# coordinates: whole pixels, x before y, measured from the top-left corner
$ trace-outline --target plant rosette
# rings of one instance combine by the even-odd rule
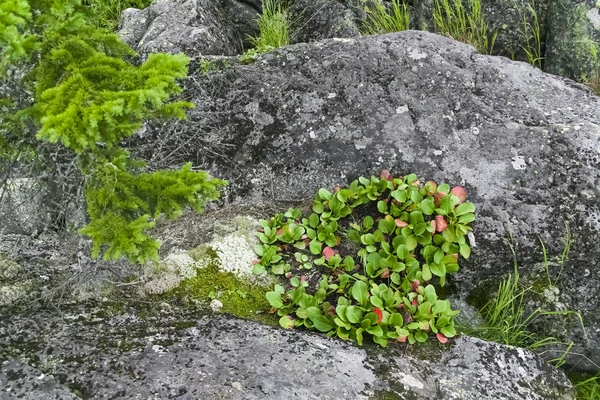
[[[475,218],[473,204],[466,201],[466,190],[459,186],[454,187],[429,181],[422,185],[415,174],[395,178],[385,169],[379,177],[361,178],[352,182],[348,188],[321,189],[316,193],[310,214],[304,218],[301,210],[290,208],[287,212],[276,214],[268,220],[260,220],[261,228],[257,234],[261,243],[254,248],[258,256],[253,269],[254,274],[272,273],[286,279],[266,295],[274,313],[280,317],[280,325],[285,328],[303,327],[363,344],[365,334],[384,347],[390,339],[411,344],[426,342],[431,336],[443,343],[455,336],[454,317],[459,311],[452,310],[449,301],[438,298],[435,287],[445,285],[447,275],[458,271],[460,258],[469,258],[470,252],[467,235]]]

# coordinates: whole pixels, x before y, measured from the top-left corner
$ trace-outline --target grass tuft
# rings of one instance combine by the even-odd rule
[[[600,400],[600,376],[595,377],[584,379],[572,379],[573,385],[576,391],[576,400]]]
[[[484,319],[484,323],[477,325],[463,323],[459,328],[463,333],[489,341],[500,343],[511,346],[524,347],[534,351],[548,345],[566,345],[566,350],[561,356],[551,360],[558,367],[564,364],[566,356],[573,345],[573,342],[567,344],[559,342],[556,338],[552,337],[539,338],[537,334],[529,330],[529,326],[540,317],[554,315],[577,315],[582,327],[585,332],[581,315],[573,311],[544,311],[538,307],[526,316],[526,295],[533,288],[523,286],[519,280],[518,264],[512,234],[510,236],[509,246],[514,256],[514,272],[506,277],[500,282],[497,293],[480,311]],[[542,242],[542,247],[548,282],[551,288],[555,285],[561,274],[552,282],[549,273],[549,267],[545,248]],[[570,247],[570,233],[567,227],[567,236],[564,241],[565,247],[561,258],[563,263],[567,260]]]
[[[434,26],[437,33],[451,37],[456,40],[469,44],[475,47],[479,53],[486,54],[492,54],[493,49],[497,34],[495,31],[492,35],[489,31],[488,25],[481,12],[481,0],[470,0],[468,7],[465,7],[462,0],[435,0],[433,12]]]
[[[398,32],[410,29],[410,14],[407,5],[399,0],[392,0],[391,8],[389,8],[378,2],[374,2],[372,9],[366,9],[367,16],[362,29],[364,34],[370,35],[374,35],[387,33]]]
[[[261,53],[290,44],[289,43],[290,21],[286,8],[280,0],[262,0],[262,13],[258,19],[259,35],[256,37],[250,37],[250,41],[255,48]]]
[[[115,30],[119,22],[119,20],[123,10],[127,8],[134,8],[143,9],[149,6],[152,2],[152,0],[84,0],[84,4],[89,6],[94,16],[92,20],[98,28],[106,28],[111,30]]]
[[[522,28],[518,32],[522,38],[523,44],[519,46],[524,52],[528,63],[538,68],[542,69],[544,60],[542,48],[542,33],[534,3],[533,0],[531,4],[527,4],[526,11],[529,15],[530,18],[519,10],[519,15],[521,19]],[[515,1],[515,7],[518,7],[516,3]]]

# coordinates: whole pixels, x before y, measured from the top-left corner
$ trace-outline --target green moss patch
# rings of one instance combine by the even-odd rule
[[[197,276],[182,281],[178,288],[174,289],[173,293],[192,302],[207,306],[213,300],[219,300],[223,305],[222,311],[239,317],[254,320],[271,325],[276,325],[277,321],[268,313],[271,307],[266,299],[265,294],[269,289],[263,286],[244,281],[231,273],[222,271],[215,265],[211,263],[198,271]]]

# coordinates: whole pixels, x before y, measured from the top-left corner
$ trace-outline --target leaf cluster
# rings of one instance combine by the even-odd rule
[[[289,278],[288,289],[279,284],[266,297],[280,318],[280,325],[286,328],[302,326],[362,343],[364,334],[369,333],[375,342],[385,347],[389,339],[413,343],[426,341],[431,332],[443,343],[456,334],[453,318],[457,311],[452,310],[448,301],[437,298],[434,282],[444,287],[447,274],[457,272],[459,255],[468,259],[470,250],[466,237],[475,218],[473,204],[465,201],[466,193],[463,188],[427,182],[423,186],[414,174],[395,178],[383,171],[381,177],[360,178],[345,188],[335,188],[333,192],[322,188],[316,193],[311,214],[303,219],[300,209],[291,209],[268,220],[261,220],[262,229],[257,234],[261,244],[254,248],[259,257],[253,269],[254,274],[270,273]],[[304,270],[317,270],[320,277],[316,290],[312,293],[306,275],[296,276]],[[353,215],[376,206],[376,215],[365,215],[360,222]],[[348,227],[341,233],[340,225]],[[358,249],[354,254],[348,249]]]

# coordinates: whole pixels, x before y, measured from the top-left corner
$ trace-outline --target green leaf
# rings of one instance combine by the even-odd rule
[[[428,281],[432,279],[432,275],[429,264],[425,264],[423,265],[422,274],[422,278],[424,281]]]
[[[445,255],[443,251],[441,250],[437,250],[434,255],[434,263],[440,263],[444,257]]]
[[[253,266],[253,270],[252,271],[254,275],[260,275],[266,272],[265,266],[259,263]]]
[[[363,328],[358,328],[356,331],[355,336],[356,334],[356,340],[359,346],[363,344]]]
[[[312,210],[317,214],[322,214],[324,211],[324,207],[322,203],[318,202],[319,203],[314,203]]]
[[[442,261],[441,263],[434,263],[430,264],[430,268],[433,275],[440,277],[444,276],[446,273],[446,269],[445,265]]]
[[[455,216],[461,216],[470,213],[474,213],[475,209],[475,206],[471,203],[467,202],[457,206],[454,212]]]
[[[382,328],[378,325],[374,325],[366,329],[366,331],[375,337],[379,337],[383,336],[383,332]]]
[[[322,188],[318,190],[318,195],[321,200],[328,200],[332,197],[331,192],[323,188]]]
[[[369,229],[374,225],[374,221],[372,217],[368,216],[366,216],[363,220],[362,224],[365,229]]]
[[[363,314],[362,310],[358,307],[354,306],[347,306],[345,314],[347,319],[350,323],[355,324],[360,322],[362,318]]]
[[[275,308],[279,308],[283,307],[283,303],[281,299],[281,293],[280,293],[276,291],[271,291],[266,293],[266,297],[270,305]]]
[[[460,247],[460,253],[465,259],[469,258],[470,254],[470,249],[469,245],[465,244],[461,244]]]
[[[322,243],[319,241],[314,239],[310,242],[309,246],[310,252],[315,255],[318,255],[322,253]]]
[[[469,224],[469,223],[474,221],[475,219],[475,215],[470,213],[460,216],[459,221],[460,224]]]
[[[288,315],[284,315],[286,316],[282,316],[279,321],[280,326],[284,328],[285,329],[291,329],[294,327],[295,321]]]
[[[369,298],[372,305],[381,309],[385,308],[383,306],[382,300],[377,296],[372,295],[370,298]]]
[[[431,215],[433,214],[435,209],[435,205],[433,199],[429,198],[425,198],[427,199],[422,200],[420,204],[421,209],[424,215]]]
[[[298,287],[300,285],[300,281],[298,277],[295,276],[290,279],[290,284],[294,287]]]
[[[378,211],[383,214],[386,214],[388,210],[388,206],[386,202],[380,200],[379,202],[378,200],[377,207]]]
[[[306,314],[308,318],[312,320],[313,319],[321,315],[321,311],[318,307],[314,306],[313,306],[306,308]]]
[[[335,327],[335,323],[331,323],[333,322],[328,318],[322,315],[319,315],[309,319],[313,322],[314,326],[318,331],[323,332],[328,332],[334,328]]]
[[[316,213],[312,213],[309,217],[308,220],[309,226],[314,229],[315,228],[317,227],[320,221],[319,217]]]
[[[399,259],[404,260],[409,256],[410,252],[405,244],[400,244],[397,248],[397,252],[396,250]]]
[[[448,184],[442,184],[438,186],[437,191],[439,193],[445,193],[446,195],[450,193],[450,188]]]
[[[273,265],[271,268],[271,272],[276,275],[280,275],[284,274],[284,264],[282,263],[278,263],[280,264]],[[259,265],[261,264],[256,264]]]
[[[404,322],[403,319],[402,315],[399,313],[395,313],[391,314],[388,320],[388,325],[394,327],[402,327]]]
[[[352,288],[352,295],[355,300],[360,304],[362,305],[367,303],[368,302],[368,298],[367,294],[368,290],[368,287],[366,283],[361,281],[356,281],[358,282],[355,282]]]

